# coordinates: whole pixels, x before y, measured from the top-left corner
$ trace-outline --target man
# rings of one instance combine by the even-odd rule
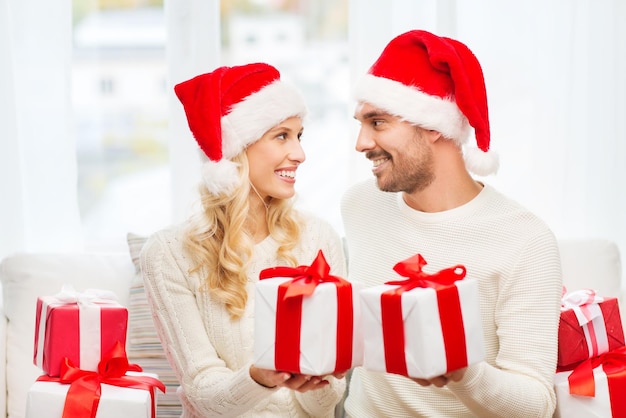
[[[377,417],[551,417],[555,407],[553,380],[557,355],[557,337],[562,280],[559,252],[554,235],[540,219],[487,184],[475,180],[470,173],[484,176],[497,171],[497,158],[490,149],[490,135],[486,92],[481,66],[469,49],[459,41],[416,30],[402,34],[391,41],[355,89],[357,102],[355,117],[361,125],[355,148],[372,161],[375,180],[358,184],[347,191],[342,200],[342,210],[348,247],[350,279],[371,286],[401,278],[391,270],[396,263],[419,253],[428,263],[426,271],[436,271],[460,264],[466,266],[467,278],[477,279],[486,357],[484,361],[430,380],[412,379],[395,374],[371,372],[361,367],[353,371],[345,407],[348,415],[354,418]],[[475,132],[477,148],[466,145],[471,126]]]

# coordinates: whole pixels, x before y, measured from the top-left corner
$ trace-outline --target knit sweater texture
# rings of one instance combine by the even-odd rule
[[[340,401],[345,390],[345,379],[338,380],[329,375],[330,385],[318,390],[301,393],[284,388],[267,388],[258,384],[250,377],[249,369],[253,361],[254,333],[254,288],[262,269],[283,265],[277,258],[278,243],[270,236],[255,246],[248,274],[248,299],[242,319],[232,320],[223,304],[213,299],[210,292],[200,290],[204,278],[201,272],[190,273],[192,262],[183,247],[183,226],[179,225],[165,229],[151,236],[141,252],[141,266],[147,295],[157,330],[167,356],[181,384],[178,391],[183,403],[183,418],[208,417],[334,417],[335,405]],[[300,265],[310,265],[321,248],[331,268],[331,274],[346,277],[345,260],[341,239],[327,222],[307,216],[299,243],[293,252]]]
[[[395,264],[418,253],[422,254],[427,263],[423,270],[431,273],[460,264],[466,266],[467,278],[477,279],[486,357],[484,361],[468,367],[462,380],[448,383],[443,389],[432,386],[424,387],[403,376],[368,371],[359,366],[353,370],[345,406],[348,415],[353,418],[382,417],[505,417],[509,418],[552,417],[556,403],[553,384],[557,355],[557,336],[562,288],[562,276],[559,251],[555,237],[545,223],[526,209],[488,185],[470,202],[451,210],[435,213],[424,213],[410,208],[404,201],[401,193],[381,192],[372,179],[349,188],[342,200],[342,212],[347,240],[349,280],[372,286],[402,278],[392,270]]]

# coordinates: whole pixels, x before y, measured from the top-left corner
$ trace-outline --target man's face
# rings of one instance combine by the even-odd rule
[[[367,103],[358,105],[355,113],[355,117],[361,125],[355,148],[360,152],[364,152],[366,157],[373,163],[372,173],[376,176],[378,186],[382,191],[397,192],[403,191],[409,193],[422,190],[432,183],[434,179],[433,164],[433,155],[428,138],[427,131],[388,113]]]

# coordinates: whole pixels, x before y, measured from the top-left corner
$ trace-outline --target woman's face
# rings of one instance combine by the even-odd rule
[[[246,149],[249,166],[249,180],[264,201],[268,198],[286,199],[292,197],[295,193],[296,170],[305,159],[305,154],[299,141],[303,131],[302,122],[299,117],[290,117],[265,133],[261,138]]]

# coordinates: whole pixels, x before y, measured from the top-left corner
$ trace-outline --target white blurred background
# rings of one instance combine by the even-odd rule
[[[0,0],[0,257],[14,251],[126,250],[126,232],[147,234],[186,217],[194,207],[199,176],[196,147],[186,125],[182,108],[173,93],[173,84],[220,66],[261,60],[274,64],[305,93],[310,112],[302,142],[308,157],[297,179],[299,204],[325,218],[343,232],[338,204],[344,190],[356,181],[370,177],[369,164],[353,149],[356,133],[350,89],[356,77],[364,73],[392,37],[415,27],[458,38],[470,47],[482,63],[488,91],[493,147],[502,156],[500,173],[484,179],[527,206],[547,221],[559,238],[600,237],[615,240],[626,254],[626,29],[626,4],[620,0],[561,0],[545,1],[369,0],[73,0],[19,2]]]

